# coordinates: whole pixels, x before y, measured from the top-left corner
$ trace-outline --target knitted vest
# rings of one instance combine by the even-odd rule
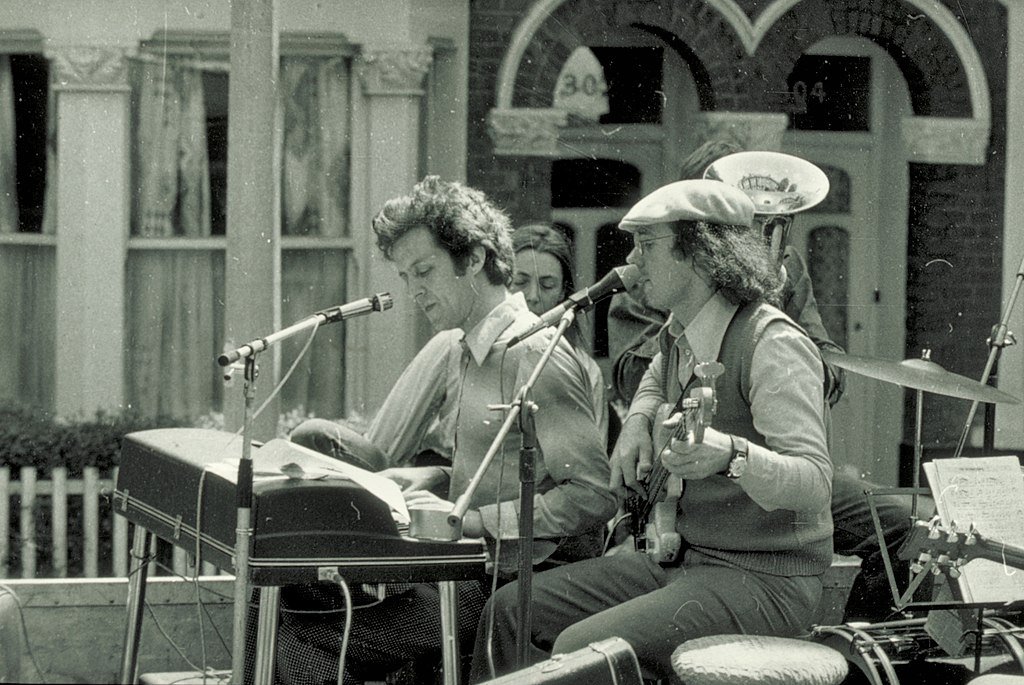
[[[713,475],[705,479],[685,481],[677,519],[677,529],[690,547],[706,555],[749,570],[773,575],[796,576],[820,575],[829,567],[832,559],[832,527],[830,509],[814,513],[785,510],[766,511],[748,497],[738,483],[722,475]],[[764,438],[755,430],[749,405],[750,371],[754,348],[769,323],[778,320],[795,327],[794,323],[780,311],[767,304],[753,303],[741,307],[728,327],[722,343],[719,359],[726,369],[716,383],[718,407],[711,426],[724,433],[743,437],[764,446]],[[673,354],[666,396],[674,402],[681,394],[677,379],[676,362]],[[661,336],[663,359],[668,360],[672,341],[665,327]],[[684,392],[699,382],[693,377]]]

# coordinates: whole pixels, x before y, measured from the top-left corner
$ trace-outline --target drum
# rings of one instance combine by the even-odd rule
[[[943,668],[973,671],[977,662],[973,649],[964,657],[950,657],[925,630],[925,617],[870,624],[853,623],[834,626],[814,626],[812,639],[842,652],[853,667],[859,670],[870,685],[900,685],[900,675],[915,674],[914,682],[920,682],[921,671],[930,668],[938,670]],[[999,617],[988,616],[983,619],[983,630],[980,656],[984,657],[989,669],[995,664],[1015,663],[1018,670],[1024,674],[1024,630]]]

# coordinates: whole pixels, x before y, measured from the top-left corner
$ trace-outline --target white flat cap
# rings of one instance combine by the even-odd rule
[[[752,225],[754,205],[744,192],[723,182],[710,180],[685,180],[672,183],[657,189],[637,202],[619,223],[619,229],[631,232],[641,226],[685,220],[703,221],[716,224]]]

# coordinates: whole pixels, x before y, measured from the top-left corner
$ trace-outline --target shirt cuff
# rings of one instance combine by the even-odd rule
[[[486,532],[486,537],[494,539],[519,538],[519,511],[516,501],[506,501],[497,505],[493,504],[486,505],[479,508],[482,524]]]

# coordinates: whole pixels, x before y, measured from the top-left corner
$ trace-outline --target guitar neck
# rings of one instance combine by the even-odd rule
[[[965,544],[963,548],[968,558],[980,558],[1014,567],[1014,568],[1024,570],[1024,547],[989,539],[976,534],[976,541],[972,544]]]

